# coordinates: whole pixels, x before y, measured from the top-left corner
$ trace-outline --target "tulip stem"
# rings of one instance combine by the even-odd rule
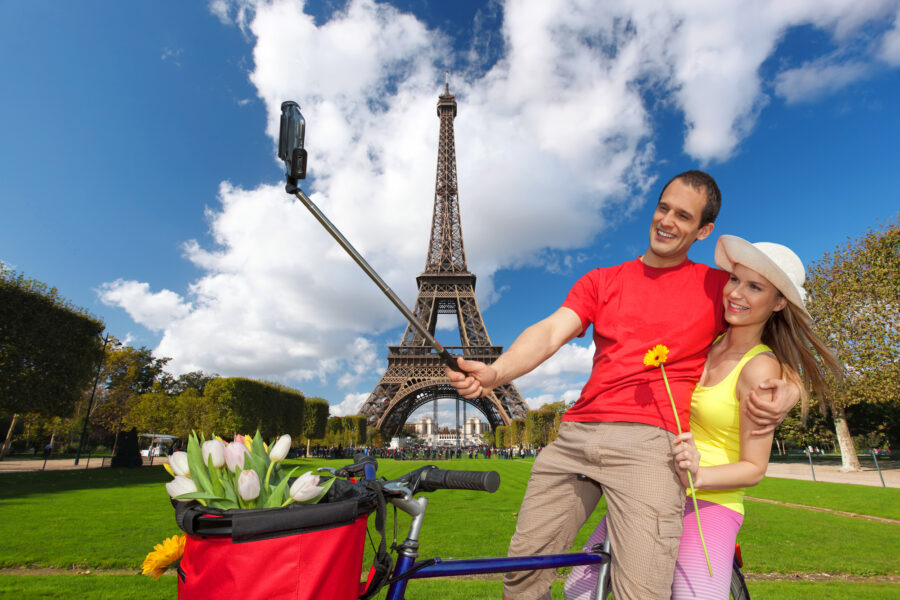
[[[270,462],[268,466],[264,482],[264,489],[268,489],[270,478],[273,468],[275,464],[274,462]]]

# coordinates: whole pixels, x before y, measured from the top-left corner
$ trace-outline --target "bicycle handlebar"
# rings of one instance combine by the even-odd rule
[[[422,491],[428,492],[440,489],[464,489],[482,491],[493,493],[497,490],[500,484],[500,478],[498,473],[494,471],[467,471],[447,470],[432,468],[421,471],[418,488]]]

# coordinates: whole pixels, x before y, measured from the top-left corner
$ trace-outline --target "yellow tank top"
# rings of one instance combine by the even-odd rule
[[[711,387],[697,386],[692,395],[690,418],[690,426],[698,449],[701,455],[700,466],[715,466],[740,461],[740,401],[737,397],[736,386],[742,369],[751,358],[763,352],[772,352],[770,348],[764,344],[759,344],[748,351],[722,381]],[[697,490],[696,498],[720,504],[743,515],[743,488],[729,490]]]

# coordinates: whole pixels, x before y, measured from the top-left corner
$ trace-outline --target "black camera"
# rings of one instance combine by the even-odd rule
[[[281,115],[278,157],[285,162],[286,174],[289,183],[296,185],[296,180],[305,179],[306,173],[307,153],[304,148],[305,126],[305,120],[301,113],[299,104],[292,101],[286,101],[281,104]]]

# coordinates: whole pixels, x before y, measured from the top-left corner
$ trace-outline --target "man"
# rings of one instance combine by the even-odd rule
[[[611,564],[613,593],[617,600],[668,598],[681,533],[684,491],[675,472],[672,457],[672,442],[676,429],[670,402],[659,369],[644,366],[642,357],[653,346],[664,343],[669,349],[666,371],[682,425],[687,427],[691,394],[702,373],[706,355],[716,335],[724,330],[722,291],[727,274],[686,259],[690,245],[711,235],[722,199],[714,178],[698,170],[678,174],[663,189],[651,222],[649,248],[641,258],[612,267],[592,270],[574,285],[562,307],[547,318],[527,328],[494,364],[460,360],[462,373],[446,370],[451,383],[463,397],[475,398],[530,371],[593,324],[595,351],[591,375],[575,405],[563,416],[557,440],[542,451],[535,462],[509,551],[510,555],[539,554],[567,551],[602,494],[592,482],[576,478],[581,473],[601,484],[607,500],[613,560]],[[520,600],[549,599],[553,571],[541,570],[506,574],[504,598]],[[800,396],[797,387],[780,382],[766,382],[776,388],[775,399],[766,407],[751,393],[755,420],[765,429],[774,428]]]

